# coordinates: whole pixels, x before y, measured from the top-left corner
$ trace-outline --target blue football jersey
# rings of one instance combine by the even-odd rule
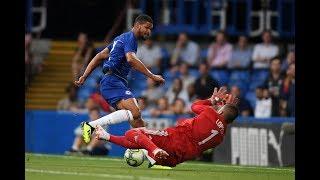
[[[137,47],[138,45],[137,40],[132,31],[131,31],[124,33],[116,37],[110,45],[108,45],[109,53],[109,58],[105,60],[104,59],[103,68],[103,72],[108,72],[106,71],[111,70],[113,74],[117,75],[126,80],[127,76],[131,69],[131,65],[127,62],[125,54],[129,52],[133,52],[136,53],[137,51]]]

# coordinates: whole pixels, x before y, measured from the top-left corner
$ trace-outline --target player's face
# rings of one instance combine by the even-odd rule
[[[144,39],[148,39],[151,35],[151,31],[153,27],[153,24],[149,22],[146,22],[141,24],[140,23],[139,28],[140,36]]]

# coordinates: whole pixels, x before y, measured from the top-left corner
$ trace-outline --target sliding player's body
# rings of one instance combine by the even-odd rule
[[[216,90],[212,98],[205,100],[200,100],[193,103],[191,108],[193,112],[198,114],[194,117],[183,121],[176,126],[167,128],[161,131],[151,130],[144,128],[137,128],[129,130],[125,133],[125,136],[117,136],[111,135],[98,126],[96,133],[98,139],[103,139],[130,149],[146,149],[148,152],[148,158],[152,165],[154,164],[173,167],[182,162],[193,159],[199,156],[208,149],[216,147],[222,142],[226,132],[227,124],[232,123],[238,115],[238,110],[235,105],[237,100],[231,95],[227,95],[226,104],[216,105],[221,100],[215,101],[218,99],[223,99],[216,96],[219,95],[220,97],[225,96],[219,89],[220,95]]]

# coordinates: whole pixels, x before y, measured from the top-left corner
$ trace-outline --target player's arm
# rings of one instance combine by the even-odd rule
[[[191,105],[191,109],[195,114],[199,114],[207,108],[212,106],[212,103],[210,99],[205,99],[207,100],[200,100],[196,101]]]
[[[162,83],[166,82],[165,81],[160,75],[156,75],[151,72],[143,63],[139,60],[134,52],[130,52],[126,53],[126,58],[129,64],[135,69],[139,71],[148,77],[152,79],[157,82]]]
[[[104,49],[95,56],[90,62],[86,68],[85,72],[84,73],[79,79],[80,80],[75,81],[74,83],[78,86],[82,85],[86,79],[90,74],[104,59],[108,58],[109,54],[109,48],[107,47]]]

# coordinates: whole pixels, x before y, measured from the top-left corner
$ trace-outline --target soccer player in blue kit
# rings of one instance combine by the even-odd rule
[[[88,143],[94,130],[97,125],[101,126],[120,123],[126,121],[130,123],[132,127],[136,128],[145,126],[145,122],[142,120],[140,110],[136,100],[128,87],[127,76],[132,67],[158,83],[162,84],[166,81],[160,75],[156,75],[151,72],[145,66],[136,56],[137,46],[137,39],[146,39],[151,36],[151,30],[153,27],[153,21],[149,15],[141,14],[135,19],[133,27],[130,31],[117,36],[110,45],[100,52],[91,60],[83,74],[75,83],[78,86],[82,85],[90,73],[103,61],[103,71],[105,74],[103,78],[100,82],[100,91],[105,100],[115,108],[118,110],[94,121],[81,123],[84,141]]]

